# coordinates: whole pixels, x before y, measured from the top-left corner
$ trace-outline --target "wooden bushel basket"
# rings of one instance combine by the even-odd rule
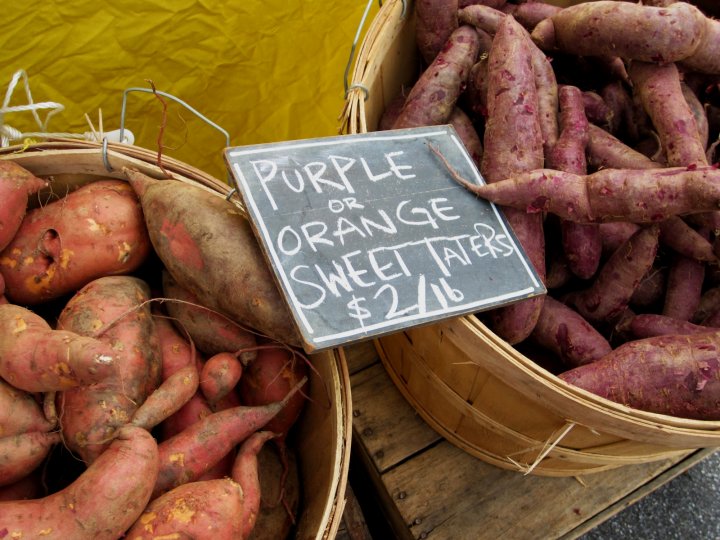
[[[550,476],[573,476],[597,472],[625,465],[660,460],[701,448],[720,446],[720,422],[689,420],[635,410],[599,397],[565,383],[533,362],[488,329],[477,317],[470,315],[384,337],[375,342],[383,364],[397,387],[429,425],[450,441],[476,457],[500,467],[532,474]],[[419,58],[415,44],[413,2],[388,0],[374,19],[359,50],[343,113],[344,130],[350,134],[376,130],[386,105],[404,89],[409,89],[419,73]]]
[[[309,399],[296,427],[295,438],[301,482],[301,507],[295,538],[303,540],[334,538],[340,526],[344,504],[350,455],[351,417],[351,405],[349,375],[345,362],[335,350],[311,356],[314,368],[309,370],[310,384]],[[126,179],[121,170],[125,166],[135,168],[152,177],[167,178],[156,164],[157,154],[143,148],[127,145],[109,144],[106,151],[97,143],[58,140],[31,146],[27,148],[13,147],[0,150],[0,159],[12,160],[39,176],[52,176],[51,188],[57,194],[103,178]],[[162,162],[163,166],[175,179],[201,187],[233,202],[244,212],[241,202],[228,185],[182,162],[165,157]]]

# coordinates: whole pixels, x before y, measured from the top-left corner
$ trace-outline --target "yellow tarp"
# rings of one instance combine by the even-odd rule
[[[232,146],[316,137],[337,134],[344,97],[344,73],[356,32],[367,5],[367,0],[121,0],[113,2],[102,0],[52,0],[19,2],[12,0],[3,4],[3,31],[0,37],[0,89],[2,97],[13,73],[22,68],[27,72],[34,101],[55,101],[66,107],[49,121],[49,132],[90,132],[86,113],[98,130],[98,112],[101,108],[105,131],[119,128],[123,90],[132,87],[149,87],[148,79],[159,89],[183,100],[229,132]],[[222,134],[170,101],[164,137],[165,153],[224,179],[226,173],[221,154],[226,142]],[[129,93],[125,126],[135,134],[137,145],[156,150],[163,105],[149,93]],[[4,123],[25,131],[37,130],[29,113],[5,113]],[[10,104],[26,103],[24,91],[17,89]],[[379,6],[373,4],[365,27]]]

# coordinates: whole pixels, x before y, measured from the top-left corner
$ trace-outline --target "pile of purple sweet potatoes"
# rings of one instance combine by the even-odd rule
[[[720,135],[720,22],[695,4],[666,0],[577,2],[570,8],[540,1],[482,0],[419,0],[415,3],[416,41],[423,65],[416,82],[387,106],[378,129],[406,128],[452,123],[487,183],[477,187],[450,171],[457,181],[479,196],[500,205],[519,242],[548,289],[548,294],[476,315],[500,337],[568,383],[636,409],[692,419],[720,420],[720,179],[717,146]]]
[[[298,336],[248,225],[234,204],[210,191],[179,180],[154,180],[136,171],[126,170],[127,180],[99,179],[67,193],[54,194],[52,179],[39,178],[10,160],[0,160],[0,379],[0,538],[116,539],[121,538],[285,538],[298,516],[300,500],[299,478],[291,431],[306,402],[309,365],[297,348]]]

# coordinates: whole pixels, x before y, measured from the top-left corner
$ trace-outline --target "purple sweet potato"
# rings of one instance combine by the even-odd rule
[[[541,21],[554,15],[562,9],[561,7],[553,4],[541,1],[521,2],[508,12],[521,24],[530,31]]]
[[[603,358],[593,363],[573,369],[559,375],[563,381],[608,399],[635,409],[681,417],[704,420],[720,420],[720,330],[700,334],[660,336],[629,342],[620,346]]]
[[[708,239],[699,232],[694,229],[680,217],[674,216],[660,222],[660,241],[666,246],[671,248],[677,253],[686,257],[705,262],[717,262],[718,258],[715,253],[712,245]]]
[[[695,50],[692,55],[683,59],[680,64],[685,70],[706,73],[716,74],[720,73],[720,60],[718,57],[717,52],[720,47],[720,24],[715,18],[705,17],[704,26],[703,38],[701,42]],[[713,2],[716,11],[717,3]]]
[[[587,174],[586,149],[589,137],[588,133],[589,125],[583,100],[583,94],[579,88],[573,86],[565,85],[560,88],[559,95],[560,111],[559,122],[561,131],[556,143],[546,156],[546,162],[549,167],[576,174]],[[561,240],[570,271],[581,279],[589,279],[596,271],[599,265],[602,251],[602,244],[597,224],[577,223],[561,219]]]
[[[697,309],[700,303],[705,272],[705,266],[702,262],[677,254],[670,263],[666,286],[665,299],[662,314],[679,320],[689,321]]]
[[[57,391],[104,381],[115,374],[118,367],[118,354],[110,345],[92,337],[83,336],[73,331],[59,329],[54,331],[43,318],[27,309],[13,304],[0,305],[0,376],[14,387],[31,392],[44,392]]]
[[[2,200],[2,210],[0,210],[0,251],[4,250],[7,245],[11,242],[20,227],[26,212],[29,196],[35,193],[47,185],[47,181],[38,178],[19,165],[11,161],[0,160],[0,200]]]
[[[610,130],[615,121],[614,112],[605,101],[601,95],[592,91],[584,91],[582,95],[586,118],[594,124],[606,129]]]
[[[565,8],[541,23],[533,30],[533,37],[544,48],[555,49],[581,56],[615,56],[648,62],[669,63],[689,58],[698,50],[706,31],[706,17],[695,6],[680,2],[664,8],[645,6],[629,2],[601,0],[593,2],[585,2]]]
[[[448,121],[455,129],[460,139],[476,165],[479,167],[482,161],[483,149],[482,142],[469,116],[458,107],[455,107]]]
[[[138,200],[128,183],[121,180],[101,180],[86,185],[62,198],[28,212],[11,243],[0,254],[0,268],[5,278],[7,298],[12,302],[24,305],[33,305],[74,292],[89,282],[101,276],[127,274],[138,268],[146,260],[151,248]]]
[[[609,256],[635,233],[640,227],[640,225],[621,221],[616,222],[600,223],[599,228],[602,241],[603,251],[603,256]]]
[[[139,172],[125,169],[131,184],[139,195],[152,245],[168,271],[180,286],[196,295],[202,305],[222,313],[234,321],[240,321],[272,338],[282,342],[299,345],[301,341],[288,307],[276,285],[248,221],[241,214],[236,206],[222,197],[186,183],[172,180],[155,181]]]
[[[513,20],[512,24],[507,22],[506,27],[513,26],[512,30],[503,29],[504,34],[511,33],[517,35],[527,36],[527,43],[521,46],[522,54],[529,54],[531,67],[529,71],[524,66],[522,57],[518,57],[518,63],[513,67],[513,71],[519,69],[526,75],[531,75],[535,81],[535,89],[531,97],[528,101],[524,99],[516,104],[516,108],[527,107],[525,114],[536,114],[529,108],[536,107],[543,148],[544,153],[550,152],[558,138],[558,123],[557,119],[558,105],[558,88],[556,78],[551,64],[544,53],[529,39],[529,35],[513,17],[507,17]],[[486,32],[492,35],[498,33],[501,23],[506,18],[506,13],[485,5],[477,4],[467,6],[459,11],[459,19],[462,23],[472,25],[480,32]],[[511,54],[517,54],[510,45],[504,44],[496,54],[502,54],[502,49]],[[535,127],[525,128],[524,132],[531,131]],[[504,37],[505,43],[509,39]]]
[[[651,225],[639,230],[604,263],[590,286],[585,290],[569,293],[568,304],[575,308],[590,323],[611,321],[619,316],[628,306],[633,293],[642,279],[652,266],[657,252],[659,231],[657,225]]]
[[[158,453],[156,441],[145,429],[125,425],[119,432],[106,451],[70,485],[64,489],[41,499],[0,502],[1,529],[8,538],[71,538],[75,540],[115,540],[121,537],[142,513],[149,500],[158,470]]]
[[[689,85],[682,81],[680,85],[682,94],[690,109],[695,120],[697,127],[700,144],[704,149],[707,149],[709,138],[709,123],[704,106],[698,97],[698,96]]]
[[[667,277],[667,272],[665,268],[654,265],[646,274],[635,289],[630,300],[630,304],[637,308],[648,309],[662,304],[665,293]]]
[[[443,48],[451,34],[458,26],[458,0],[418,0],[415,4],[416,24],[415,35],[417,47],[426,64],[431,64]]]
[[[588,165],[594,169],[608,168],[621,169],[650,169],[663,167],[662,165],[624,143],[610,133],[598,126],[591,124],[587,127],[589,138],[587,146],[587,153]]]
[[[682,91],[679,71],[673,63],[660,65],[653,63],[635,61],[630,64],[629,73],[642,104],[656,129],[666,156],[668,166],[702,166],[708,164],[705,152],[705,145],[701,139],[696,120]]]
[[[512,174],[527,171],[541,166],[544,161],[543,138],[539,116],[536,84],[528,33],[511,17],[503,17],[498,26],[488,61],[488,115],[484,136],[484,149],[481,171],[487,182],[495,182]],[[511,344],[517,343],[528,337],[539,316],[544,297],[537,297],[488,312],[490,325],[494,332]],[[523,210],[504,208],[505,215],[538,274],[544,280],[545,272],[545,249],[542,218],[540,214],[528,214]]]
[[[710,167],[687,168],[683,167],[640,170],[614,169],[604,169],[586,176],[573,174],[550,169],[540,169],[518,174],[504,180],[484,185],[476,185],[459,179],[460,183],[472,192],[497,204],[514,207],[529,213],[551,212],[562,218],[583,223],[618,221],[629,221],[635,223],[649,223],[662,221],[672,216],[706,213],[720,207],[720,170]]]
[[[714,286],[705,290],[701,296],[699,304],[691,320],[693,323],[700,324],[709,316],[719,311],[720,311],[720,286]]]
[[[611,351],[611,347],[606,339],[575,311],[562,303],[548,296],[544,302],[540,317],[530,337],[535,342],[557,354],[567,367],[574,367],[592,362],[606,355]]]
[[[480,39],[474,26],[462,25],[452,32],[447,42],[435,59],[420,76],[409,93],[404,105],[393,127],[397,129],[445,124],[453,111],[461,92],[465,88],[471,67],[476,63],[479,53]]]
[[[659,314],[646,313],[637,315],[633,317],[629,324],[629,328],[636,339],[641,339],[663,335],[682,335],[702,333],[708,332],[708,327],[677,319]]]

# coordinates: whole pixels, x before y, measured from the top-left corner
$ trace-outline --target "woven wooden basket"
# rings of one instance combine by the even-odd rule
[[[540,367],[493,333],[474,316],[470,315],[384,337],[376,341],[376,346],[389,375],[406,398],[429,424],[450,441],[479,458],[503,468],[545,476],[571,476],[597,472],[621,466],[663,459],[699,448],[720,446],[720,422],[688,420],[634,410],[596,396],[567,384]],[[381,9],[368,30],[360,47],[342,118],[345,131],[351,133],[374,131],[388,103],[416,80],[420,61],[415,47],[413,2],[389,0]]]
[[[296,438],[302,486],[302,505],[296,538],[304,540],[334,538],[341,521],[346,489],[350,454],[351,420],[351,405],[349,375],[346,364],[336,350],[311,356],[314,370],[310,370],[310,398],[299,421]],[[105,151],[99,143],[56,140],[23,148],[15,147],[0,149],[0,159],[13,160],[38,176],[51,177],[51,189],[56,193],[63,193],[84,184],[104,178],[125,178],[121,170],[125,166],[135,168],[152,177],[159,178],[166,177],[156,163],[157,157],[155,153],[140,147],[110,144]],[[175,179],[196,185],[231,201],[244,211],[239,199],[228,185],[182,162],[169,158],[163,158],[162,165]]]

